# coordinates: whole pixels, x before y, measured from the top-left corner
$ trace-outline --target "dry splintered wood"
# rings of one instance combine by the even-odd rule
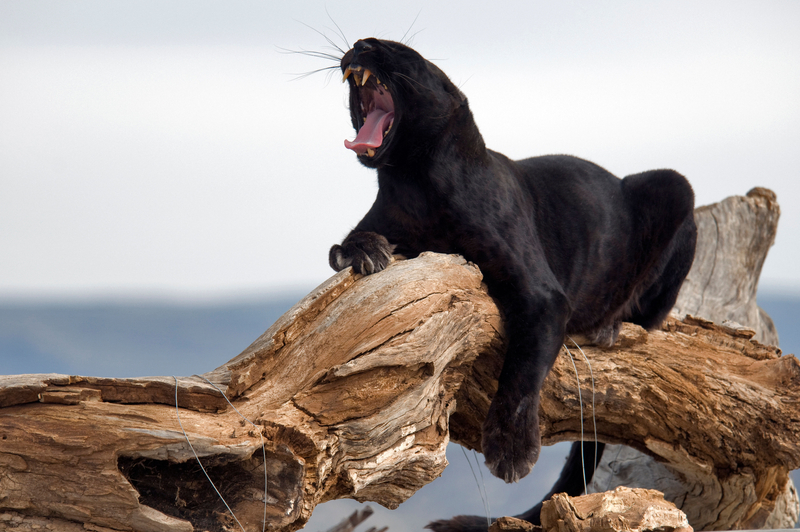
[[[392,509],[440,474],[446,465],[445,448],[450,439],[479,450],[480,428],[497,384],[504,346],[501,315],[482,283],[479,269],[459,257],[427,253],[414,260],[394,262],[385,272],[365,277],[341,271],[302,300],[241,354],[208,375],[181,378],[105,379],[57,375],[0,376],[0,528],[11,530],[133,530],[145,532],[211,530],[261,530],[265,510],[267,529],[289,531],[301,528],[317,504],[340,497],[375,501]],[[704,507],[698,516],[686,511],[695,529],[745,528],[761,521],[786,499],[789,470],[800,467],[800,369],[796,358],[753,340],[754,329],[691,317],[671,317],[662,329],[648,332],[626,323],[616,345],[608,349],[582,345],[594,376],[595,410],[584,400],[584,418],[595,418],[600,441],[621,443],[652,456],[694,489],[692,497]],[[567,352],[562,350],[542,392],[542,439],[545,444],[580,438],[579,384]],[[584,399],[591,393],[590,372],[581,355],[575,358]],[[234,521],[198,466],[194,451],[239,521]],[[747,208],[771,208],[760,195],[745,200]],[[267,491],[263,487],[266,457]]]
[[[368,506],[361,510],[357,510],[333,527],[327,530],[327,532],[353,532],[362,523],[373,514],[372,508]],[[371,527],[365,532],[386,532],[389,527],[384,527],[379,529],[375,527]]]
[[[693,266],[684,284],[675,307],[676,313],[700,315],[735,328],[743,326],[757,331],[753,339],[765,344],[778,345],[778,336],[771,319],[757,304],[756,297],[759,275],[768,251],[775,239],[780,211],[775,194],[768,189],[754,188],[745,196],[730,197],[718,203],[698,208],[694,214],[698,229],[698,247]],[[654,488],[664,492],[669,500],[677,502],[695,525],[710,528],[730,528],[735,520],[729,512],[723,510],[714,492],[703,491],[702,487],[684,479],[679,471],[672,470],[648,455],[622,445],[608,445],[589,487],[590,491],[604,491],[620,486]],[[769,504],[753,506],[746,521],[749,528],[792,528],[800,515],[800,505],[795,487],[789,480],[782,492]]]
[[[677,509],[673,503],[665,501],[662,493],[654,490],[624,488],[620,487],[613,491],[586,495],[579,497],[570,497],[565,494],[557,494],[543,504],[541,516],[543,529],[558,532],[693,532],[684,512]]]

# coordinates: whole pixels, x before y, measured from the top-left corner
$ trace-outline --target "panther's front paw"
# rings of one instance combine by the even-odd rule
[[[538,394],[534,397],[524,397],[519,401],[501,397],[499,392],[491,404],[486,420],[483,425],[482,448],[486,464],[492,474],[508,483],[515,482],[524,477],[530,472],[538,459],[540,448],[540,435],[538,417]]]
[[[386,268],[391,261],[394,248],[383,235],[372,232],[359,232],[349,235],[342,244],[332,246],[329,255],[329,262],[334,271],[340,271],[351,265],[356,273],[369,274],[379,272]]]

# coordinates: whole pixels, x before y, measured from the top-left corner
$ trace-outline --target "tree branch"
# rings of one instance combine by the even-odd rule
[[[209,475],[246,531],[261,530],[265,507],[262,435],[226,404],[219,387],[243,416],[254,422],[264,436],[268,485],[266,511],[268,528],[287,531],[301,528],[319,502],[348,497],[395,507],[437,476],[446,466],[445,449],[450,439],[479,450],[480,428],[496,386],[503,353],[502,320],[475,266],[456,256],[425,254],[416,259],[396,262],[382,273],[363,277],[342,271],[308,295],[238,357],[203,377],[118,379],[38,375],[0,377],[0,520],[27,531],[44,522],[64,530],[104,529],[153,531],[182,530],[237,530],[237,525],[200,470],[178,422],[174,402],[177,389],[181,423]],[[609,349],[581,345],[594,374],[595,412],[584,403],[585,417],[596,416],[599,440],[628,445],[656,457],[697,489],[696,501],[713,507],[703,521],[714,527],[745,524],[786,490],[789,469],[800,467],[800,367],[796,359],[752,340],[753,331],[693,317],[668,320],[663,329],[650,332],[626,323],[615,346]],[[544,444],[580,438],[578,382],[567,353],[563,349],[542,393],[541,426]],[[592,386],[583,356],[575,356],[584,398]]]

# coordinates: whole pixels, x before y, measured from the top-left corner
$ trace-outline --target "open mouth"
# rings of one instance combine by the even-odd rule
[[[349,66],[345,68],[343,80],[345,82],[352,73],[354,85],[351,90],[358,90],[359,109],[350,109],[357,117],[358,130],[356,137],[353,141],[345,140],[345,147],[354,151],[360,156],[374,157],[393,125],[395,113],[394,103],[387,85],[381,82],[371,71],[360,66]]]

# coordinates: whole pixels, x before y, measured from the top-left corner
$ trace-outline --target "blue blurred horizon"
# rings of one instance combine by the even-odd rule
[[[195,302],[190,301],[118,299],[100,300],[0,300],[0,374],[51,373],[109,377],[130,377],[160,375],[187,375],[203,373],[214,369],[237,355],[254,341],[285,312],[301,299],[306,293],[287,291],[270,296]],[[800,332],[796,326],[800,310],[800,294],[768,290],[758,296],[759,305],[774,319],[784,354],[797,354],[800,350]]]

